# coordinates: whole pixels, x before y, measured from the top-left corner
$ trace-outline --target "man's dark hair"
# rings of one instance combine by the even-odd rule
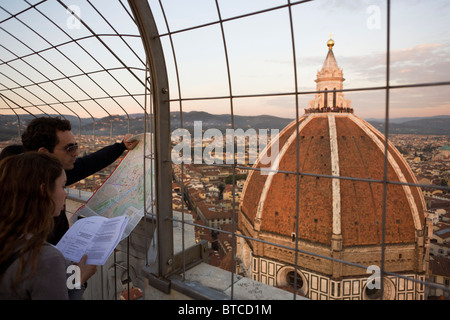
[[[40,117],[32,120],[28,125],[25,131],[22,135],[22,142],[24,151],[36,151],[42,147],[46,148],[50,153],[53,153],[55,146],[58,144],[57,131],[71,131],[71,125],[70,121],[63,119],[59,117]]]

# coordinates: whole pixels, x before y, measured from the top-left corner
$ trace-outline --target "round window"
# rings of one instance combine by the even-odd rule
[[[370,282],[367,282],[363,290],[363,299],[366,300],[381,300],[394,300],[395,298],[395,287],[392,281],[393,280],[387,279],[389,278],[384,278],[383,281],[383,296],[381,299],[381,285],[376,283],[375,279]]]
[[[294,289],[294,284],[296,287],[296,291],[299,295],[306,296],[308,292],[308,287],[306,278],[300,270],[295,271],[294,267],[285,267],[280,269],[277,275],[277,287],[285,287],[290,288],[290,290]],[[297,273],[297,276],[294,275]]]

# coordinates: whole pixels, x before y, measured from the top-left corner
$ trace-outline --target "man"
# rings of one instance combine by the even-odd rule
[[[22,136],[22,141],[24,152],[30,151],[47,152],[59,159],[66,172],[67,177],[67,181],[66,185],[70,185],[79,181],[95,173],[111,164],[122,155],[125,150],[131,150],[137,145],[138,141],[127,141],[131,136],[131,134],[127,134],[121,143],[115,143],[86,156],[78,158],[78,145],[74,135],[71,130],[71,122],[57,117],[42,117],[31,120]],[[55,218],[55,228],[48,241],[52,244],[56,245],[69,227],[68,219],[64,210],[59,216]]]

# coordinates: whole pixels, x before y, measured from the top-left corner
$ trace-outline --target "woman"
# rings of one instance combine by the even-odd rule
[[[66,180],[66,175],[60,163],[56,158],[44,153],[30,152],[5,158],[0,163],[0,299],[68,299],[69,295],[66,283],[66,261],[58,249],[45,241],[53,228],[53,217],[59,214],[63,208],[67,194],[64,189]]]

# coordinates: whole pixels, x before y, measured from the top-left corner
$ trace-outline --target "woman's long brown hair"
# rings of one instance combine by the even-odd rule
[[[17,283],[21,278],[25,265],[30,265],[34,273],[36,269],[38,260],[42,247],[53,228],[55,207],[52,196],[55,186],[55,181],[61,174],[63,169],[59,161],[51,155],[35,152],[28,152],[20,155],[7,157],[0,162],[0,265],[4,262],[21,247],[19,257],[20,263],[18,272],[13,284]]]

